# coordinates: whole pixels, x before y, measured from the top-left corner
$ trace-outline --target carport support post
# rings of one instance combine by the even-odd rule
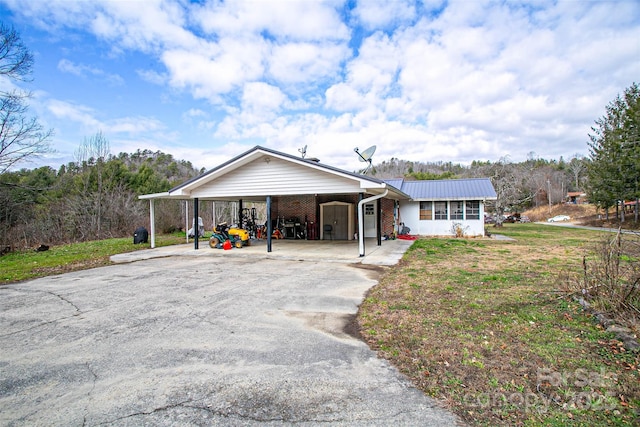
[[[151,243],[151,248],[155,248],[155,216],[154,203],[154,199],[150,199],[150,221]]]
[[[239,203],[238,220],[239,228],[242,229],[243,227],[243,220],[242,216],[243,206],[243,200],[241,199],[239,199]]]
[[[381,223],[382,225],[381,215],[382,211],[381,206],[382,205],[381,200],[383,199],[379,199],[375,202],[377,203],[376,224],[377,246],[381,246],[382,238],[382,230]]]
[[[194,198],[194,223],[193,227],[194,231],[194,249],[197,250],[199,249],[199,225],[198,221],[199,211],[199,198]]]
[[[266,217],[267,227],[267,251],[268,253],[272,252],[272,235],[273,229],[272,231],[271,209],[271,196],[267,196],[266,199],[266,211],[267,219]]]

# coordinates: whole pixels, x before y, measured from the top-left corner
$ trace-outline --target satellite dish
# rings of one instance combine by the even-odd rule
[[[371,158],[375,152],[376,148],[376,146],[374,145],[361,152],[360,153],[357,147],[356,147],[354,151],[359,154],[360,160],[360,161],[365,162],[371,162]]]
[[[372,157],[375,152],[376,148],[376,146],[374,145],[361,152],[359,150],[357,147],[353,150],[358,154],[360,162],[368,162],[368,166],[360,173],[365,174],[371,168],[372,164]]]
[[[301,157],[304,159],[306,155],[307,145],[306,145],[302,148],[297,150],[301,153]]]

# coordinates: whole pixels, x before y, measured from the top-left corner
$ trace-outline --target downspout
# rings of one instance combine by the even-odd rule
[[[189,215],[188,200],[185,200],[185,227],[186,243],[189,243],[189,237],[188,233],[189,227],[188,228],[189,223],[188,218],[189,220]]]
[[[378,199],[383,198],[388,194],[389,190],[385,188],[385,192],[379,195],[374,196],[360,200],[358,204],[358,227],[359,253],[360,257],[365,257],[364,242],[364,237],[363,208],[364,204]]]

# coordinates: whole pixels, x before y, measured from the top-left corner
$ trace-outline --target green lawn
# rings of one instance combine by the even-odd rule
[[[582,258],[604,233],[532,224],[507,224],[497,232],[516,240],[422,238],[415,242],[398,266],[389,270],[377,286],[370,291],[359,311],[361,333],[366,342],[405,373],[421,390],[444,403],[472,425],[585,425],[637,425],[636,412],[640,406],[639,354],[625,351],[613,334],[608,333],[565,292],[580,273]]]
[[[0,257],[0,284],[4,284],[56,274],[110,264],[109,257],[115,254],[130,252],[142,249],[148,249],[151,244],[133,244],[133,238],[118,238],[97,241],[93,241],[56,246],[52,246],[49,250],[41,252],[34,251],[13,252]],[[185,242],[185,234],[175,233],[177,234],[156,236],[156,246],[163,246]]]

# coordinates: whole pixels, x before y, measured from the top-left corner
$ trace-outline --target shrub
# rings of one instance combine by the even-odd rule
[[[594,308],[618,316],[626,316],[631,315],[636,318],[640,312],[640,233],[634,232],[624,234],[619,230],[614,236],[608,236],[597,244],[592,258],[585,256],[583,262],[581,292]]]

